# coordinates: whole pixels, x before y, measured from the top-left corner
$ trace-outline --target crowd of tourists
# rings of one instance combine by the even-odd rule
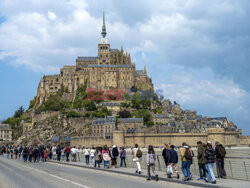
[[[84,156],[86,165],[91,165],[96,168],[100,168],[102,163],[105,169],[110,168],[127,167],[126,159],[127,155],[127,150],[123,147],[119,148],[114,144],[111,148],[106,145],[99,147],[75,147],[57,145],[59,146],[41,146],[2,146],[0,149],[0,154],[6,153],[8,159],[21,159],[25,162],[45,162],[49,160],[54,160],[66,162],[70,161],[75,162],[80,161],[81,156]],[[200,176],[198,180],[202,180],[216,184],[216,179],[213,171],[214,163],[216,163],[217,172],[218,178],[226,178],[226,173],[224,167],[224,160],[226,153],[226,151],[222,144],[218,142],[215,143],[215,148],[213,148],[211,142],[203,143],[200,140],[197,144],[197,156]],[[175,177],[179,180],[180,176],[178,170],[178,157],[177,150],[180,149],[181,169],[184,177],[183,180],[188,181],[192,180],[192,176],[190,168],[193,163],[194,154],[190,146],[185,141],[180,148],[170,144],[165,144],[165,148],[163,149],[162,154],[166,167],[167,176],[168,178]],[[152,145],[149,145],[146,157],[147,171],[147,180],[151,180],[151,170],[154,175],[157,182],[159,178],[155,168],[157,161],[157,155]],[[142,172],[141,164],[143,155],[144,154],[138,144],[135,144],[135,146],[132,150],[132,155],[133,161],[136,165],[136,173],[141,174]],[[118,164],[118,159],[120,156],[120,164]]]

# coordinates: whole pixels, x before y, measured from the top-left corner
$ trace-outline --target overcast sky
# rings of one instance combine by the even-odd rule
[[[138,69],[143,69],[145,64],[147,71],[155,84],[155,88],[162,89],[165,97],[180,103],[183,109],[197,110],[198,114],[213,116],[225,116],[237,124],[238,128],[242,128],[245,134],[250,134],[250,61],[250,0],[164,0],[160,1],[134,0],[121,1],[113,0],[102,1],[92,0],[87,1],[81,0],[0,0],[0,82],[1,86],[0,99],[0,120],[12,115],[19,106],[23,105],[27,108],[29,102],[36,94],[37,86],[42,75],[59,73],[59,68],[65,65],[73,65],[77,56],[97,56],[97,45],[100,40],[100,35],[102,23],[102,9],[105,8],[106,16],[107,37],[112,48],[123,48],[129,52]]]

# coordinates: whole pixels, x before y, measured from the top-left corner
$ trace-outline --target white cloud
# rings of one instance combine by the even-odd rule
[[[162,83],[157,86],[158,89],[162,89],[164,94],[165,98],[169,98],[176,101],[181,104],[185,106],[202,106],[208,109],[223,109],[227,112],[231,111],[233,113],[239,110],[243,110],[249,95],[247,91],[243,89],[231,79],[226,77],[220,78],[215,76],[211,69],[205,69],[200,71],[200,73],[195,72],[191,71],[184,72],[176,67],[177,70],[167,78],[167,84]],[[210,76],[209,80],[204,74],[205,71]]]
[[[55,20],[57,17],[55,13],[51,11],[48,11],[48,18],[51,20]]]

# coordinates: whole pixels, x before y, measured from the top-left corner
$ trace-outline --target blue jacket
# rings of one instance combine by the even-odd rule
[[[177,152],[173,149],[172,149],[168,151],[168,163],[178,163],[178,157]]]

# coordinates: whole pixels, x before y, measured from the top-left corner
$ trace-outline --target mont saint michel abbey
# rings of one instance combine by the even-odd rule
[[[56,93],[62,89],[62,87],[68,87],[68,92],[74,94],[77,89],[80,85],[84,84],[85,80],[87,81],[87,88],[94,88],[97,90],[106,91],[111,89],[114,90],[119,89],[125,92],[133,87],[138,88],[136,89],[146,91],[144,90],[150,91],[154,89],[152,79],[148,77],[145,66],[143,70],[136,70],[135,64],[131,62],[130,54],[124,54],[123,47],[121,50],[115,49],[110,48],[110,44],[108,42],[106,29],[105,22],[105,16],[103,12],[103,22],[101,35],[102,35],[100,42],[98,45],[98,52],[97,56],[93,57],[89,57],[85,56],[76,58],[76,66],[65,66],[60,69],[60,74],[56,75],[43,76],[39,84],[37,94],[37,105],[42,104],[50,94]]]

